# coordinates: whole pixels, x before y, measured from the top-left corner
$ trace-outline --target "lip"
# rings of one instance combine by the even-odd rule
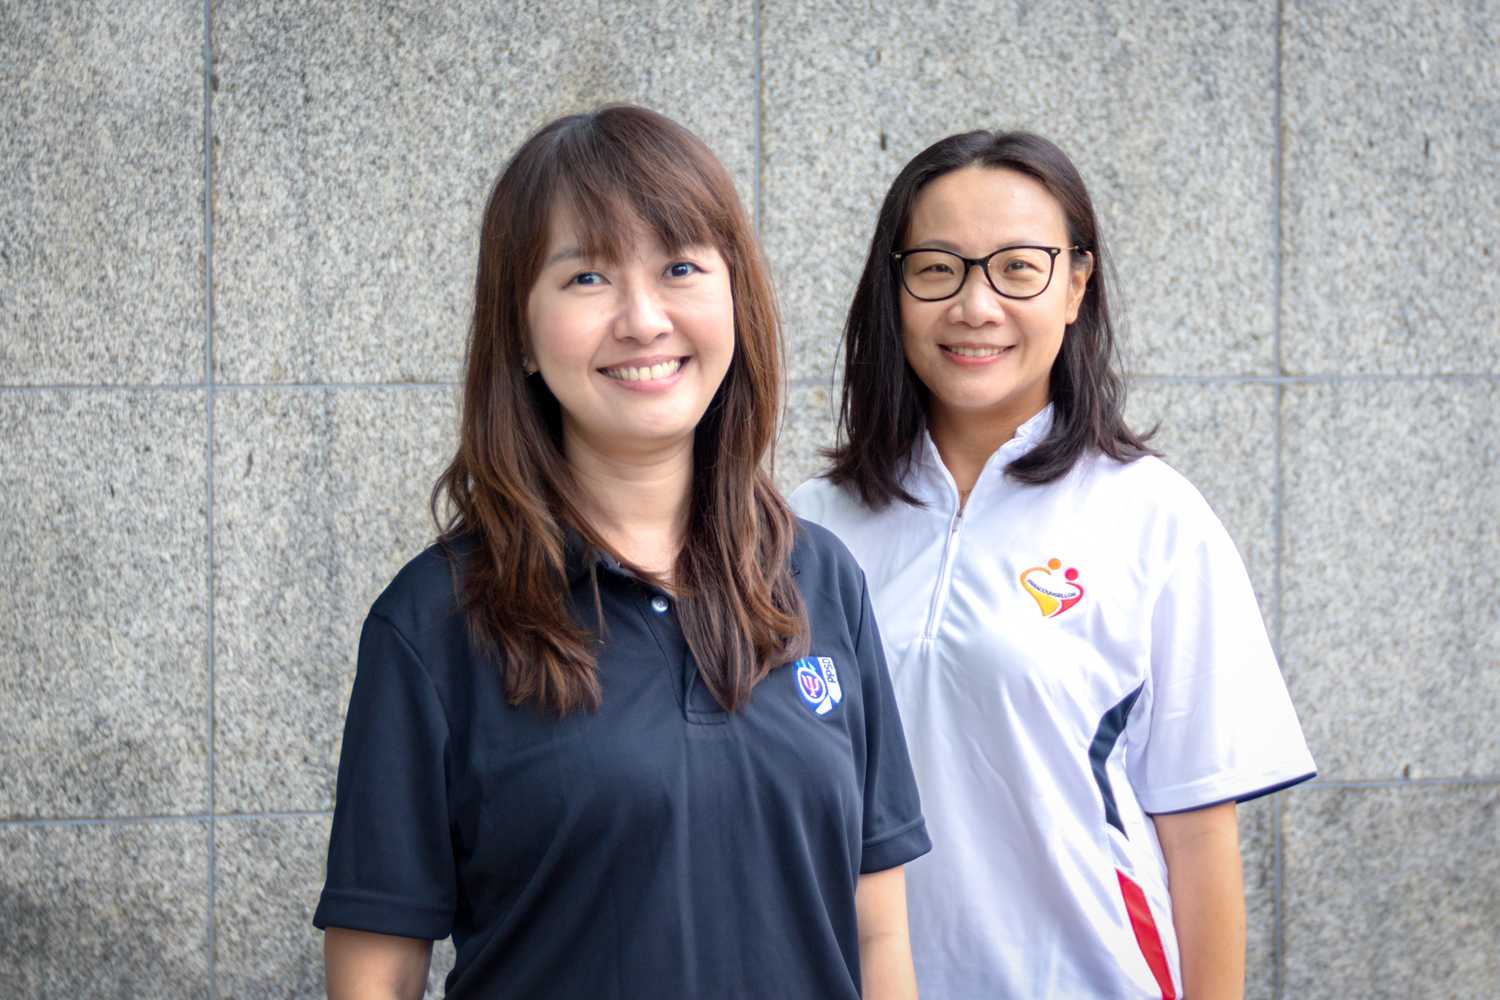
[[[679,382],[693,360],[691,356],[671,355],[654,355],[644,357],[627,359],[598,368],[598,372],[604,380],[612,386],[634,392],[659,392],[668,389]],[[614,378],[606,373],[608,369],[648,367],[673,361],[681,362],[676,371],[664,378],[635,381]]]
[[[938,345],[941,354],[945,360],[957,365],[967,367],[983,367],[1000,361],[1008,356],[1014,349],[1015,345],[1003,345],[959,342],[950,344],[942,343]],[[984,357],[974,357],[957,354],[950,348],[987,349],[998,349],[998,353]]]

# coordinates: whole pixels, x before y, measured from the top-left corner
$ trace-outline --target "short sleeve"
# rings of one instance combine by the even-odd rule
[[[867,589],[861,573],[861,609],[856,641],[864,707],[866,758],[864,782],[863,833],[860,874],[875,872],[906,864],[931,850],[909,755],[884,654]]]
[[[1314,777],[1315,767],[1270,644],[1246,569],[1227,533],[1204,504],[1203,515],[1180,551],[1151,611],[1149,700],[1127,726],[1127,771],[1140,803],[1151,814],[1185,811],[1229,801],[1246,801]]]
[[[447,937],[451,931],[456,898],[455,866],[449,829],[446,786],[447,720],[429,675],[410,645],[393,624],[373,612],[365,623],[359,649],[356,677],[346,720],[338,777],[325,885],[313,922],[318,928],[338,927],[433,940]]]

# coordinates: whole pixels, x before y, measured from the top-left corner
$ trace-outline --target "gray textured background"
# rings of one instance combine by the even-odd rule
[[[781,294],[795,364],[777,476],[789,488],[814,471],[830,434],[837,332],[882,191],[902,162],[938,136],[973,126],[1029,126],[1070,149],[1093,189],[1118,266],[1135,420],[1160,423],[1167,456],[1202,487],[1244,552],[1323,778],[1242,810],[1250,924],[1250,998],[1500,997],[1500,10],[1488,0],[1432,4],[1214,0],[1198,3],[728,3],[378,4],[0,2],[0,713],[0,997],[273,997],[321,995],[320,937],[312,928],[358,622],[386,579],[431,536],[423,502],[453,440],[457,378],[482,196],[523,135],[554,115],[621,98],[647,103],[695,127],[728,164],[757,219]]]

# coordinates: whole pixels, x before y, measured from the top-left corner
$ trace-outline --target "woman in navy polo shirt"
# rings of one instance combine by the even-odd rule
[[[458,452],[433,495],[445,515],[440,542],[407,565],[375,603],[365,624],[342,750],[326,883],[319,907],[330,997],[421,996],[433,940],[452,934],[457,951],[448,997],[858,998],[914,998],[901,867],[929,846],[862,573],[827,531],[796,522],[764,472],[779,409],[782,347],[770,286],[730,177],[701,142],[672,121],[637,107],[613,107],[549,123],[520,149],[497,181],[484,214]]]

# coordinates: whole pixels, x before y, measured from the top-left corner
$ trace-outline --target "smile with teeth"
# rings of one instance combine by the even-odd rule
[[[943,350],[964,357],[978,358],[995,357],[1011,348],[1007,347],[985,347],[941,345]]]
[[[667,378],[679,371],[686,359],[679,358],[653,365],[636,367],[628,366],[601,369],[602,373],[611,378],[622,381],[653,381]]]

